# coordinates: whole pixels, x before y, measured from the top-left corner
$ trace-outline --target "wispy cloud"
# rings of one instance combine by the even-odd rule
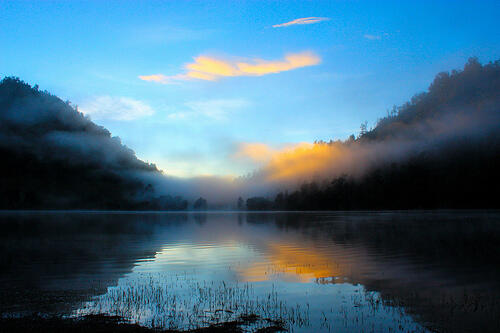
[[[140,75],[139,77],[141,80],[154,82],[166,84],[167,82],[168,84],[170,80],[169,77],[162,74],[153,74],[151,75]]]
[[[215,32],[215,30],[203,29],[192,29],[170,25],[168,24],[162,23],[160,24],[153,24],[132,28],[128,34],[124,34],[126,37],[128,42],[134,44],[166,44],[200,40],[205,39]]]
[[[274,25],[271,27],[275,28],[286,27],[294,25],[303,25],[319,23],[319,22],[326,21],[330,20],[330,18],[324,17],[307,17],[305,18],[301,18],[295,19],[291,21],[279,24]]]
[[[202,80],[215,81],[223,77],[250,76],[259,76],[287,71],[303,67],[316,65],[321,62],[321,58],[313,53],[308,52],[289,54],[280,60],[274,60],[252,59],[247,61],[243,60],[231,60],[208,56],[199,56],[195,58],[193,62],[185,65],[186,73],[169,76],[161,74],[145,75],[138,76],[141,80],[167,84],[174,83],[185,80]]]
[[[383,37],[380,35],[366,34],[365,33],[364,38],[371,40],[379,40]]]
[[[215,100],[197,101],[184,103],[188,110],[168,114],[169,119],[192,119],[194,118],[199,119],[200,117],[212,120],[219,121],[227,120],[230,114],[249,105],[250,103],[243,99],[213,99]]]
[[[114,120],[129,121],[144,117],[154,115],[154,110],[149,105],[141,101],[126,97],[100,96],[83,103],[83,105],[78,109],[85,114],[89,115],[96,119],[107,119]]]

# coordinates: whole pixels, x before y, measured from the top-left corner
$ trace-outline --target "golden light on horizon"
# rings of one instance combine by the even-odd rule
[[[300,143],[293,145],[289,145],[281,149],[275,149],[263,143],[244,143],[240,145],[235,156],[240,158],[244,157],[259,163],[263,164],[262,169],[266,181],[284,181],[302,178],[309,178],[317,174],[322,174],[330,171],[337,166],[349,162],[344,158],[352,152],[344,145],[339,144],[313,143]]]

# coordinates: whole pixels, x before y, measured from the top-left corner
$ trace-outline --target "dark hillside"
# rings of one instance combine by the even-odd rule
[[[93,122],[74,107],[49,93],[40,91],[37,86],[32,87],[16,78],[7,77],[0,82],[0,153],[2,157],[0,165],[0,209],[124,209],[157,208],[152,204],[154,188],[143,180],[143,174],[161,174],[155,165],[146,163],[138,159],[133,151],[122,144],[119,138],[111,136],[109,131]]]
[[[386,154],[392,158],[385,157],[381,163],[373,166],[361,175],[353,175],[348,172],[341,176],[321,182],[305,183],[296,191],[279,193],[274,200],[268,200],[267,206],[276,209],[303,210],[408,209],[465,208],[499,208],[500,168],[500,61],[483,65],[473,58],[465,65],[464,70],[438,74],[426,92],[417,95],[400,107],[394,107],[385,118],[380,119],[376,127],[368,131],[363,125],[360,137],[342,142],[321,142],[316,144],[367,147],[374,144],[385,147],[384,151],[395,151],[405,145],[413,147],[402,154]],[[259,209],[250,204],[249,209]]]

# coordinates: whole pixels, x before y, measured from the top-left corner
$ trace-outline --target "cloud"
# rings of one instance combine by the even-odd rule
[[[138,76],[141,80],[167,84],[174,83],[185,80],[202,80],[215,81],[223,77],[250,76],[259,76],[278,73],[304,67],[316,65],[321,62],[321,58],[313,53],[308,51],[299,53],[287,54],[282,60],[274,60],[252,59],[249,61],[229,60],[210,56],[199,56],[195,58],[193,63],[189,63],[185,65],[186,73],[168,76],[162,74],[144,75]]]
[[[315,145],[308,143],[304,142],[282,145],[278,148],[271,147],[270,145],[263,143],[248,143],[244,142],[239,144],[236,151],[233,156],[239,159],[245,159],[261,164],[266,164],[275,163],[276,161],[284,156],[288,156],[292,153],[306,150],[310,149]]]
[[[300,18],[287,22],[279,24],[274,25],[271,27],[275,28],[286,27],[293,25],[302,25],[320,23],[318,22],[326,21],[330,20],[330,18],[324,17],[308,17],[304,18]]]
[[[330,171],[334,164],[339,164],[343,162],[339,159],[347,159],[348,152],[343,145],[329,145],[305,143],[301,143],[293,147],[276,152],[270,161],[265,167],[268,181],[280,181],[300,178],[319,173],[323,174],[328,171]]]
[[[383,37],[379,35],[366,34],[365,33],[364,38],[371,40],[379,40]]]
[[[139,45],[148,44],[169,44],[206,39],[216,31],[212,29],[192,29],[181,27],[172,26],[164,23],[152,24],[144,26],[132,28],[127,35],[127,41],[133,44]]]
[[[233,157],[237,158],[248,159],[255,162],[262,163],[268,162],[276,152],[276,150],[272,148],[268,145],[263,143],[240,143],[237,150]]]
[[[254,182],[293,184],[297,181],[310,180],[315,177],[328,178],[337,176],[347,171],[352,175],[358,175],[363,172],[382,155],[386,157],[390,154],[398,154],[402,149],[407,147],[403,145],[398,149],[382,143],[378,144],[354,144],[348,145],[339,141],[328,143],[310,143],[306,142],[292,143],[278,148],[274,148],[262,143],[241,143],[233,157],[249,160],[261,166],[259,170],[254,175]]]
[[[323,145],[302,142],[300,143],[290,144],[280,149],[275,149],[263,143],[241,143],[234,157],[242,158],[246,158],[261,164],[265,164],[264,169],[266,181],[274,181],[285,180],[306,175],[326,169],[331,166],[331,162],[342,155],[344,147]]]
[[[154,110],[148,105],[141,101],[126,97],[99,96],[94,99],[83,104],[78,110],[97,119],[107,119],[114,120],[129,121],[144,117],[154,115]]]
[[[161,83],[168,83],[169,78],[167,76],[160,74],[154,74],[152,75],[140,75],[139,77],[141,80],[148,81],[156,82]]]
[[[184,119],[199,118],[201,117],[213,120],[220,121],[227,120],[229,114],[237,110],[245,107],[249,105],[248,101],[241,99],[215,99],[213,100],[186,102],[185,105],[188,109],[187,111],[183,111],[172,113],[167,116],[171,119]]]

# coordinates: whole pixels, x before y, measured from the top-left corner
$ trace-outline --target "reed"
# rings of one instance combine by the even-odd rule
[[[158,329],[187,330],[238,320],[242,318],[256,318],[252,321],[245,321],[244,325],[251,327],[264,327],[270,325],[279,325],[303,327],[309,325],[309,307],[298,304],[290,306],[280,299],[274,287],[266,295],[256,295],[253,285],[246,283],[227,283],[223,281],[201,281],[180,275],[159,278],[151,276],[132,280],[126,284],[109,288],[105,295],[98,296],[86,303],[78,310],[73,313],[75,317],[96,314],[104,314],[126,318],[131,322]]]

